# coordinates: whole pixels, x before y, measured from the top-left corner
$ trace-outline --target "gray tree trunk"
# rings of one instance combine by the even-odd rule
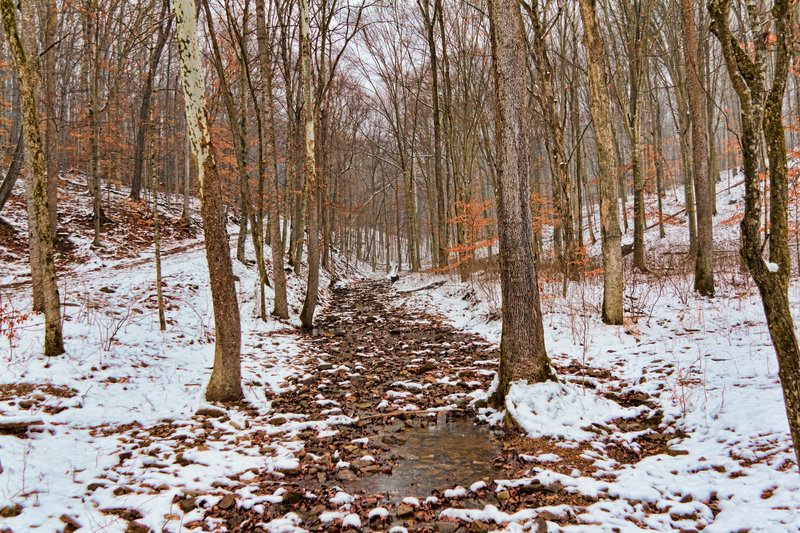
[[[604,271],[604,290],[602,310],[602,321],[608,324],[623,324],[623,267],[621,247],[621,234],[619,222],[617,166],[610,112],[610,100],[606,76],[604,49],[600,32],[595,0],[580,0],[580,9],[584,27],[584,45],[587,51],[587,68],[591,98],[590,109],[593,120],[598,156],[598,170],[600,185],[600,207],[603,263]]]
[[[496,156],[498,175],[498,228],[500,252],[499,256],[502,294],[502,324],[500,363],[498,372],[499,386],[491,401],[496,405],[502,405],[512,382],[518,380],[537,382],[555,379],[546,351],[543,329],[536,270],[532,250],[533,244],[529,176],[529,139],[527,94],[525,70],[519,67],[525,64],[522,19],[519,3],[515,0],[489,0],[489,11],[491,43],[495,86]]]
[[[40,121],[37,105],[37,87],[40,82],[39,75],[38,51],[35,49],[26,51],[18,33],[15,9],[13,0],[0,0],[0,8],[7,44],[11,52],[18,77],[25,139],[25,150],[27,167],[29,171],[26,176],[26,193],[33,208],[33,217],[29,218],[29,226],[33,227],[32,236],[39,254],[35,257],[31,255],[32,266],[36,261],[41,274],[45,321],[44,356],[57,356],[64,352],[61,326],[60,303],[53,253],[53,236],[50,225],[44,155],[39,125]],[[32,19],[22,15],[22,34],[35,35],[35,26]]]

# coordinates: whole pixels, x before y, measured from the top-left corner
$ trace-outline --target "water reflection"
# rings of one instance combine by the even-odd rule
[[[399,458],[391,475],[383,474],[363,477],[347,483],[343,488],[349,492],[363,491],[367,494],[384,494],[389,500],[397,501],[407,496],[426,498],[435,489],[443,490],[460,485],[467,488],[474,482],[483,480],[489,483],[492,479],[504,477],[501,470],[493,466],[492,459],[500,453],[500,448],[492,437],[492,431],[484,426],[475,426],[469,418],[461,417],[441,422],[424,429],[405,430],[402,435],[407,441],[391,450]]]

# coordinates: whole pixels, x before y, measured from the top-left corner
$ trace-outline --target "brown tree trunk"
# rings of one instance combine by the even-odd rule
[[[532,226],[529,177],[529,130],[526,119],[528,110],[525,70],[518,68],[525,63],[525,50],[520,6],[516,0],[489,0],[489,11],[491,44],[495,85],[496,155],[498,175],[498,223],[503,321],[501,339],[500,365],[498,372],[499,385],[492,400],[495,405],[502,405],[512,382],[518,380],[537,382],[555,379],[546,351],[545,346],[536,270],[532,250]]]
[[[239,401],[242,396],[240,362],[241,330],[238,303],[231,262],[220,180],[217,168],[215,149],[209,134],[203,73],[200,60],[194,0],[176,0],[174,4],[187,124],[197,164],[206,252],[214,313],[216,337],[214,364],[206,395],[207,401]]]

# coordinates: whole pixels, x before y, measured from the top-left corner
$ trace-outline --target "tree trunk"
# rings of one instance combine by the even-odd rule
[[[174,4],[187,124],[197,164],[206,251],[215,321],[216,338],[214,364],[206,395],[207,401],[239,401],[242,397],[240,361],[241,334],[239,309],[231,262],[229,243],[226,228],[220,179],[217,168],[215,149],[210,137],[205,97],[205,87],[199,50],[194,0],[175,0]]]
[[[45,162],[39,125],[39,115],[37,107],[37,87],[40,82],[39,75],[38,50],[34,49],[26,51],[18,33],[15,9],[13,0],[0,0],[0,8],[7,43],[12,55],[19,82],[20,95],[25,139],[25,150],[28,172],[26,176],[26,193],[33,207],[34,216],[29,219],[29,225],[33,226],[33,235],[38,251],[38,257],[31,256],[32,262],[38,259],[42,280],[45,322],[44,356],[56,356],[64,353],[61,324],[60,303],[53,253],[53,235],[51,230],[48,207],[47,186],[45,175]],[[35,35],[35,26],[32,19],[22,14],[22,31],[28,35]]]
[[[621,244],[621,236],[617,195],[618,191],[617,164],[614,148],[614,136],[611,128],[610,99],[606,78],[605,59],[596,8],[596,0],[580,0],[580,9],[584,27],[584,45],[587,51],[587,68],[591,98],[590,109],[593,120],[598,156],[598,170],[600,186],[600,206],[602,249],[604,273],[604,289],[602,313],[602,321],[608,324],[623,324],[623,278]]]
[[[166,331],[165,313],[162,288],[161,250],[159,214],[158,207],[158,181],[156,160],[155,139],[154,133],[149,140],[149,157],[151,168],[151,177],[152,211],[154,230],[154,247],[156,279],[156,290],[159,327],[160,331]],[[149,131],[154,131],[152,123]]]
[[[269,191],[268,209],[270,238],[271,243],[274,289],[274,304],[272,315],[284,319],[289,319],[283,256],[284,245],[281,237],[279,188],[277,168],[277,153],[275,141],[275,127],[273,94],[272,90],[273,84],[272,57],[268,42],[266,27],[266,17],[264,0],[256,0],[256,28],[261,72],[263,83],[265,124],[263,124],[267,151],[267,163],[266,168]]]
[[[56,239],[57,220],[58,176],[59,170],[57,152],[58,154],[56,107],[56,56],[55,51],[51,49],[55,44],[58,27],[58,12],[55,0],[43,0],[40,14],[44,27],[44,40],[43,45],[45,52],[42,57],[43,77],[44,90],[42,99],[46,114],[44,141],[44,153],[46,161],[47,186],[49,217],[53,238]]]
[[[694,290],[702,295],[711,297],[715,294],[713,268],[713,230],[708,147],[708,127],[704,102],[705,96],[698,59],[697,33],[693,0],[681,0],[681,16],[682,20],[684,61],[686,68],[687,90],[692,132],[692,154],[694,185],[696,204],[697,230],[698,245],[695,257],[695,269]]]
[[[318,189],[316,173],[314,123],[314,105],[311,93],[311,53],[308,0],[300,0],[301,54],[305,143],[305,171],[304,194],[306,201],[306,211],[308,238],[307,250],[308,260],[308,271],[307,288],[303,306],[300,317],[303,328],[312,328],[314,315],[318,298],[319,272],[319,222]]]
[[[546,351],[539,297],[537,277],[532,251],[532,226],[529,177],[529,132],[527,121],[528,108],[525,70],[519,68],[525,62],[522,20],[519,4],[516,0],[489,0],[490,33],[495,86],[496,156],[498,175],[498,221],[503,323],[501,337],[500,365],[498,372],[499,385],[492,399],[493,405],[502,406],[512,382],[519,380],[537,382],[555,379]]]
[[[788,241],[788,174],[785,139],[782,117],[782,104],[791,58],[789,0],[775,0],[772,10],[772,30],[775,37],[774,54],[775,60],[772,86],[767,92],[766,67],[773,52],[767,49],[767,39],[745,42],[746,50],[729,29],[730,0],[711,0],[708,5],[712,20],[711,30],[719,39],[729,76],[741,104],[741,142],[745,187],[745,201],[744,216],[741,222],[742,242],[740,252],[761,295],[767,323],[779,364],[779,373],[796,456],[800,461],[800,352],[791,313],[788,291],[791,268]],[[762,140],[766,140],[769,163],[770,198],[769,265],[762,258],[764,246],[761,235],[761,196],[759,188],[759,169],[763,165],[761,148]],[[755,5],[748,5],[749,23],[755,28],[766,27],[765,17]]]
[[[22,131],[19,131],[15,150],[13,154],[11,163],[7,172],[0,186],[0,213],[10,196],[17,179],[19,177],[24,155],[24,135]]]
[[[156,43],[150,55],[147,75],[143,89],[141,105],[139,111],[137,135],[134,147],[134,167],[130,195],[131,199],[138,201],[140,197],[146,148],[145,144],[151,129],[150,112],[154,81],[162,52],[170,32],[171,18],[166,16],[169,5],[168,0],[162,4],[159,26]]]

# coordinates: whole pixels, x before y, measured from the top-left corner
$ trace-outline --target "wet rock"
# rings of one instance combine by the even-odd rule
[[[227,494],[223,496],[223,497],[217,505],[218,508],[222,510],[226,510],[230,509],[234,506],[235,502],[235,498],[233,494]]]
[[[413,516],[415,510],[413,506],[409,505],[410,504],[400,503],[397,508],[396,514],[398,518],[407,518]]]

